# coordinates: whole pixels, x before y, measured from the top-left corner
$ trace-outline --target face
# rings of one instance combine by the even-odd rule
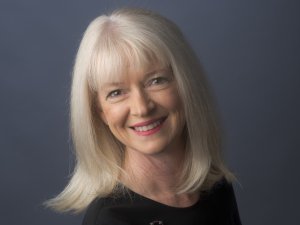
[[[126,146],[125,151],[130,151],[133,153],[140,153],[150,155],[174,151],[178,146],[182,146],[184,138],[182,133],[185,123],[183,108],[177,89],[177,84],[171,70],[167,68],[154,67],[150,69],[142,71],[136,71],[129,69],[128,73],[123,75],[118,82],[108,82],[102,85],[98,93],[98,98],[101,110],[101,118],[109,127],[114,136],[122,143]]]

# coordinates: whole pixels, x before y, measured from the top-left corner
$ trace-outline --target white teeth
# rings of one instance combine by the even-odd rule
[[[151,124],[146,126],[134,127],[135,130],[140,132],[143,131],[147,131],[152,129],[156,127],[162,123],[159,121],[157,121]]]

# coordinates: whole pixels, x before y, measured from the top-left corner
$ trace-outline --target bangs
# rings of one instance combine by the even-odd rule
[[[166,51],[166,46],[160,45],[152,39],[139,38],[137,37],[125,39],[125,37],[121,38],[117,38],[113,35],[107,34],[109,35],[103,35],[98,41],[97,46],[93,51],[88,78],[89,86],[93,91],[98,92],[104,83],[121,82],[123,76],[127,74],[130,69],[134,71],[145,71],[154,67],[159,66],[163,68],[169,66],[170,64]]]

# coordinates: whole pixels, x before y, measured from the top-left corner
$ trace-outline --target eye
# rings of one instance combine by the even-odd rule
[[[114,90],[108,93],[108,96],[107,94],[106,99],[110,99],[115,98],[121,95],[122,93],[123,92],[119,89],[115,90]]]
[[[153,85],[160,85],[165,84],[169,82],[169,79],[168,79],[164,77],[158,77],[154,78],[150,80],[148,85],[150,86]]]

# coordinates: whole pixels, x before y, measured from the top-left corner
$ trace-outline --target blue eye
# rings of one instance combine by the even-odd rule
[[[110,98],[114,98],[120,95],[121,95],[122,91],[118,89],[119,90],[114,90],[110,92],[109,93],[106,97],[106,99]]]
[[[150,85],[155,85],[164,84],[169,81],[167,80],[169,79],[162,77],[158,77],[156,78],[155,78],[151,80],[150,81]]]

